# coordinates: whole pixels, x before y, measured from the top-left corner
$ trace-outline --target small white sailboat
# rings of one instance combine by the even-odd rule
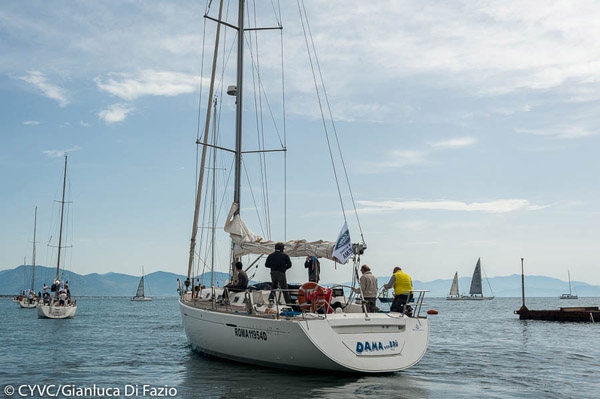
[[[449,293],[447,297],[448,300],[459,299],[460,299],[459,289],[458,280],[458,274],[456,271],[455,273],[451,287]]]
[[[246,6],[246,0],[238,0],[237,22],[224,21],[221,1],[217,15],[206,15],[205,20],[216,22],[214,56],[203,140],[199,140],[202,150],[186,282],[179,282],[179,304],[183,327],[191,348],[203,354],[245,363],[287,369],[312,370],[358,373],[387,373],[406,369],[416,364],[426,352],[429,336],[429,321],[425,315],[420,315],[425,291],[414,290],[413,313],[381,312],[369,313],[352,289],[357,286],[361,257],[367,248],[364,242],[352,244],[344,213],[344,227],[337,241],[282,240],[285,253],[303,263],[307,255],[321,258],[321,269],[352,260],[343,281],[353,280],[353,286],[338,284],[327,287],[311,282],[289,286],[288,290],[274,289],[275,297],[270,301],[271,290],[262,283],[251,290],[224,293],[224,288],[216,286],[212,280],[220,258],[229,267],[245,257],[249,269],[258,264],[264,265],[264,256],[273,252],[275,241],[254,235],[241,218],[240,192],[242,171],[247,175],[247,166],[242,164],[242,153],[245,161],[253,154],[271,152],[266,149],[244,151],[242,145],[242,111],[246,108],[243,104],[243,66],[245,43],[252,43],[250,47],[258,49],[256,32],[267,28],[245,26],[245,8],[253,10],[255,6]],[[236,84],[228,87],[227,93],[235,97],[235,138],[217,139],[210,135],[211,117],[218,109],[213,91],[217,74],[216,68],[220,30],[232,27],[237,36],[237,55]],[[217,153],[233,155],[234,190],[222,190],[233,195],[231,209],[223,224],[231,243],[222,246],[224,255],[217,257],[217,207],[223,200],[214,194]],[[211,272],[211,283],[206,286],[195,277],[206,265]],[[257,76],[254,97],[260,97],[264,76]],[[212,232],[200,237],[201,251],[195,248],[198,230]],[[200,215],[206,215],[210,227],[199,229]],[[212,182],[212,195],[202,193],[205,182]],[[221,140],[235,141],[235,148],[230,150],[224,147]],[[267,194],[274,189],[270,186],[257,191]],[[263,64],[256,61],[257,53],[250,58],[265,71]],[[227,133],[230,129],[213,129],[214,133]],[[244,206],[244,211],[253,207],[249,200]],[[235,281],[235,274],[230,270],[231,281]],[[200,258],[194,272],[196,255]],[[202,213],[201,205],[208,210]],[[213,120],[223,120],[220,115]]]
[[[145,289],[144,272],[142,268],[142,275],[138,284],[136,295],[131,298],[131,301],[137,301],[141,302],[148,301],[152,301],[152,298],[148,296],[145,296]]]
[[[491,296],[484,296],[483,292],[482,281],[482,270],[480,258],[478,258],[473,274],[471,282],[470,290],[468,295],[463,294],[459,294],[458,283],[458,276],[457,271],[455,274],[447,300],[490,300],[495,298],[492,291],[491,286],[486,278],[489,287],[492,294]]]
[[[38,317],[52,319],[62,319],[74,317],[77,309],[76,301],[73,301],[70,296],[70,290],[66,281],[60,281],[61,275],[61,251],[63,248],[63,227],[65,216],[65,198],[67,175],[67,153],[65,155],[63,181],[60,215],[59,237],[57,251],[57,263],[54,281],[51,290],[54,294],[44,297],[37,303]]]
[[[573,294],[572,291],[571,284],[570,271],[568,271],[569,292],[570,293],[565,293],[560,296],[560,299],[578,299],[578,295],[577,294]]]
[[[36,236],[37,214],[37,206],[35,207],[34,220],[33,247],[32,260],[32,267],[31,284],[26,295],[23,296],[18,303],[21,309],[22,308],[32,309],[36,308],[36,303],[39,298],[36,298],[35,293],[35,278],[36,256]]]

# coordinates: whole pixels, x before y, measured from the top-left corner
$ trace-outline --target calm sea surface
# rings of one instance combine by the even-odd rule
[[[65,397],[103,397],[99,395],[78,395],[76,389],[105,390],[104,397],[111,397],[117,387],[123,397],[151,397],[164,387],[164,395],[177,393],[176,398],[428,398],[433,399],[472,398],[598,398],[600,383],[600,324],[569,324],[553,322],[521,321],[512,312],[522,304],[518,298],[498,298],[492,301],[474,302],[428,298],[425,309],[437,309],[440,314],[431,316],[430,346],[422,361],[411,369],[390,375],[342,377],[318,373],[312,374],[285,372],[204,358],[188,349],[176,298],[157,299],[147,303],[133,303],[127,298],[79,298],[76,318],[68,320],[40,320],[35,310],[21,309],[9,299],[0,299],[0,399],[13,387],[18,391],[9,397],[19,398],[18,386],[29,385],[49,389],[53,395],[59,385],[68,386]],[[600,298],[582,298],[578,300],[561,301],[557,298],[531,298],[526,301],[530,309],[553,309],[561,306],[600,305]],[[28,397],[51,397],[38,391]]]

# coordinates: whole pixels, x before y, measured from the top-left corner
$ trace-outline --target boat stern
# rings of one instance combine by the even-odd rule
[[[321,352],[336,363],[351,371],[366,373],[385,373],[398,371],[406,369],[418,363],[425,353],[428,345],[429,337],[429,320],[425,318],[415,318],[393,313],[357,314],[342,314],[330,315],[320,322],[308,323],[299,323],[306,335]]]

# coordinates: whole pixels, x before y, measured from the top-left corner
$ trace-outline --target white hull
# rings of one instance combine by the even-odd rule
[[[56,305],[38,304],[37,308],[38,312],[38,317],[42,318],[57,319],[61,319],[70,318],[74,317],[77,309],[77,305],[68,305],[62,306]]]
[[[31,309],[36,308],[36,306],[37,302],[35,301],[31,303],[30,303],[28,299],[23,299],[20,301],[18,301],[19,306],[22,308]]]
[[[567,294],[562,294],[560,297],[560,299],[578,299],[578,297],[577,295]]]
[[[398,371],[411,367],[421,359],[427,348],[429,336],[429,321],[425,318],[411,318],[395,313],[377,313],[366,315],[362,313],[335,313],[326,315],[308,314],[303,316],[277,318],[273,315],[257,315],[241,312],[236,313],[212,309],[194,306],[180,299],[180,307],[184,329],[188,340],[193,349],[202,353],[226,359],[257,365],[288,369],[304,369],[368,373],[385,373]]]
[[[133,297],[132,296],[131,301],[141,302],[152,301],[152,298],[150,297]]]

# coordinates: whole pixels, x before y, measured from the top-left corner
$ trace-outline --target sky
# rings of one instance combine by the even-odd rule
[[[416,280],[425,281],[471,275],[479,257],[487,277],[519,274],[524,257],[525,274],[549,276],[600,285],[600,178],[600,129],[600,3],[593,1],[477,1],[418,2],[404,1],[306,0],[305,5],[367,249],[361,261],[370,265],[377,277],[387,276],[399,265]],[[186,274],[195,190],[199,87],[208,78],[202,64],[205,1],[38,1],[0,2],[0,270],[11,269],[31,260],[34,210],[37,205],[37,263],[51,265],[51,249],[46,243],[54,232],[65,151],[69,154],[69,191],[72,202],[72,246],[69,250],[71,269],[80,274],[116,272],[137,275],[160,270]],[[286,90],[288,137],[288,194],[292,195],[287,220],[286,238],[335,240],[345,220],[332,209],[337,197],[325,150],[313,139],[312,129],[319,125],[313,108],[304,102],[313,82],[301,72],[300,51],[305,46],[295,1],[280,3],[286,48]],[[330,265],[323,273],[323,281],[349,281],[348,267]],[[303,281],[306,271],[297,259],[287,280]],[[360,240],[357,223],[348,219],[352,241]],[[268,280],[266,269],[260,268],[256,278]]]

